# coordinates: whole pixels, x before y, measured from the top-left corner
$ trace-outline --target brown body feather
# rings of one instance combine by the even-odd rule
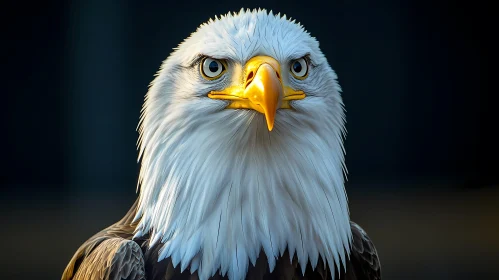
[[[132,239],[137,222],[131,223],[136,213],[137,200],[123,219],[93,236],[79,248],[67,266],[61,280],[78,280],[83,279],[94,280],[194,280],[198,279],[197,272],[191,274],[188,266],[182,273],[179,266],[174,267],[169,257],[157,263],[158,255],[161,244],[149,248],[149,239],[145,237],[136,240]],[[346,268],[335,269],[339,275],[334,279],[343,280],[381,280],[381,269],[378,255],[374,245],[362,228],[351,221],[353,240],[350,257],[346,264]],[[278,259],[274,270],[270,273],[266,256],[262,251],[254,266],[250,264],[246,279],[257,280],[277,279],[282,280],[321,280],[332,279],[329,267],[320,259],[315,269],[308,263],[305,273],[303,274],[295,254],[291,262],[287,250],[282,257]],[[228,276],[215,275],[209,279],[228,280]]]

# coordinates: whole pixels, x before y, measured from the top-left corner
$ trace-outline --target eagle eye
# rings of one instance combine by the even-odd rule
[[[200,71],[203,77],[208,80],[213,80],[217,79],[222,76],[226,69],[225,63],[223,61],[207,57],[202,60],[202,61],[200,65]]]
[[[293,60],[291,63],[290,71],[295,78],[302,80],[306,78],[308,74],[308,64],[304,57],[296,60]]]

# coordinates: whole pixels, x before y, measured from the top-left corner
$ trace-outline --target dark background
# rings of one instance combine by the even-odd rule
[[[491,99],[498,89],[492,85],[491,38],[497,32],[492,30],[492,8],[478,1],[464,3],[420,0],[404,1],[330,1],[326,4],[307,1],[252,1],[250,5],[224,1],[79,1],[4,3],[2,9],[2,114],[3,118],[1,183],[2,243],[1,265],[2,279],[59,279],[67,263],[80,244],[97,231],[119,219],[134,201],[138,170],[136,145],[139,114],[148,85],[161,63],[180,42],[210,17],[244,8],[265,8],[296,18],[320,43],[322,49],[339,78],[347,111],[346,159],[349,175],[347,185],[352,219],[361,224],[373,239],[380,255],[384,279],[491,279],[499,273],[499,195],[497,117],[496,104]]]

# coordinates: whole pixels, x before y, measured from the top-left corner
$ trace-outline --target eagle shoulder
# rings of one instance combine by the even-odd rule
[[[145,280],[144,260],[140,246],[136,242],[120,238],[111,238],[103,240],[99,246],[81,260],[77,270],[71,280],[93,279],[98,280],[120,280],[124,279],[131,280]]]
[[[351,227],[353,242],[352,242],[349,268],[347,268],[347,275],[349,275],[348,280],[381,280],[381,267],[378,253],[372,241],[365,231],[357,224],[351,221]]]
[[[123,279],[132,280],[145,280],[145,271],[144,258],[141,247],[136,242],[131,240],[137,223],[132,221],[136,212],[137,200],[125,217],[118,222],[101,231],[90,238],[78,249],[66,267],[61,279],[64,280],[80,280],[84,279],[107,280],[119,280]]]

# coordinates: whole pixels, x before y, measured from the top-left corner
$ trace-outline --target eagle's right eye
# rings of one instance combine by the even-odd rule
[[[207,57],[203,59],[201,65],[200,63],[201,72],[202,76],[206,79],[209,80],[213,80],[217,79],[222,76],[222,75],[226,70],[225,64],[223,61]]]

